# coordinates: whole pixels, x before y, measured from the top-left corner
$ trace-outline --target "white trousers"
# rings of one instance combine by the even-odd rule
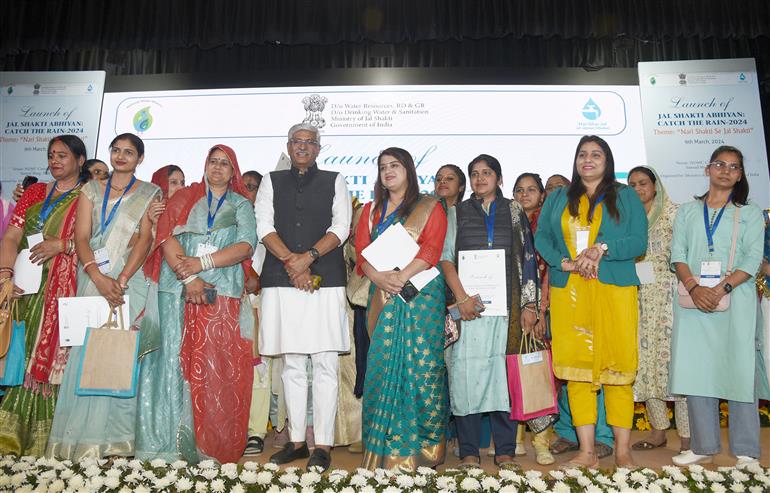
[[[291,442],[305,442],[307,419],[308,384],[307,379],[307,359],[310,358],[313,366],[312,399],[314,441],[318,445],[325,445],[332,446],[334,442],[334,426],[337,407],[339,354],[335,351],[310,354],[283,354],[283,360],[284,366],[281,378],[283,385],[289,423],[289,434]]]

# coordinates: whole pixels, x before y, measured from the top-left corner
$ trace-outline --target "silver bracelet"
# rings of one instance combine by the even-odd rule
[[[202,270],[210,270],[215,268],[216,267],[211,254],[205,254],[200,257],[200,258]]]
[[[189,284],[193,281],[198,278],[198,276],[194,274],[192,275],[191,275],[181,281],[184,285],[188,285]]]

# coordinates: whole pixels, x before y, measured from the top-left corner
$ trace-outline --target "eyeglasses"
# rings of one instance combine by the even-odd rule
[[[208,161],[209,166],[227,167],[231,166],[231,164],[228,160],[224,159],[210,158]]]
[[[718,170],[727,169],[731,172],[736,172],[742,170],[744,167],[736,163],[727,163],[720,160],[709,163],[709,166],[713,167]]]
[[[303,139],[295,139],[293,138],[289,140],[291,144],[298,147],[304,144],[304,145],[311,146],[318,146],[319,142],[315,140]]]
[[[250,191],[253,192],[258,190],[259,186],[259,184],[253,183],[244,183],[245,188]]]

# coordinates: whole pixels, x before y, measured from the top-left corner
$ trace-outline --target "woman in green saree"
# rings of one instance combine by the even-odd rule
[[[36,293],[25,294],[15,286],[15,296],[19,298],[19,312],[26,326],[25,341],[25,380],[22,385],[8,388],[0,406],[0,454],[42,455],[45,450],[55,407],[58,389],[69,352],[69,347],[59,348],[58,298],[75,295],[77,258],[73,241],[75,213],[82,184],[88,180],[88,176],[81,177],[81,167],[86,158],[86,148],[81,139],[73,135],[63,135],[52,138],[48,146],[48,167],[54,180],[50,183],[36,183],[26,189],[18,202],[9,226],[0,243],[0,283],[13,282],[13,268],[19,251],[29,247],[30,236],[40,232],[45,239],[31,249],[31,259],[43,267],[40,287]]]
[[[364,453],[363,466],[370,469],[398,467],[413,471],[419,466],[436,466],[444,461],[447,404],[446,377],[443,354],[444,337],[445,289],[442,275],[438,274],[408,302],[398,294],[411,277],[436,265],[441,255],[447,224],[444,209],[435,197],[420,194],[413,159],[407,151],[397,148],[388,148],[378,157],[379,173],[375,188],[375,201],[364,206],[356,231],[357,269],[372,281],[367,309],[368,327],[371,337],[364,388],[363,405],[363,431]],[[395,223],[401,224],[420,248],[414,259],[401,270],[378,271],[366,260],[363,250]]]

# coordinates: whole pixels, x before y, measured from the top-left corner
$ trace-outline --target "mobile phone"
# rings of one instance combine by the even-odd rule
[[[216,302],[217,292],[216,288],[204,287],[204,292],[205,304],[213,304]],[[183,286],[182,291],[182,298],[185,299],[187,298],[186,291],[186,286]]]
[[[419,290],[415,287],[411,281],[407,281],[402,289],[399,294],[404,301],[408,303],[414,299],[419,293]]]
[[[448,313],[452,318],[454,320],[460,320],[461,316],[458,304],[457,303],[447,306]],[[477,293],[476,295],[472,296],[477,311],[482,312],[486,309],[481,298]]]
[[[216,302],[217,292],[216,288],[214,288],[204,287],[204,293],[206,304],[213,304]]]

